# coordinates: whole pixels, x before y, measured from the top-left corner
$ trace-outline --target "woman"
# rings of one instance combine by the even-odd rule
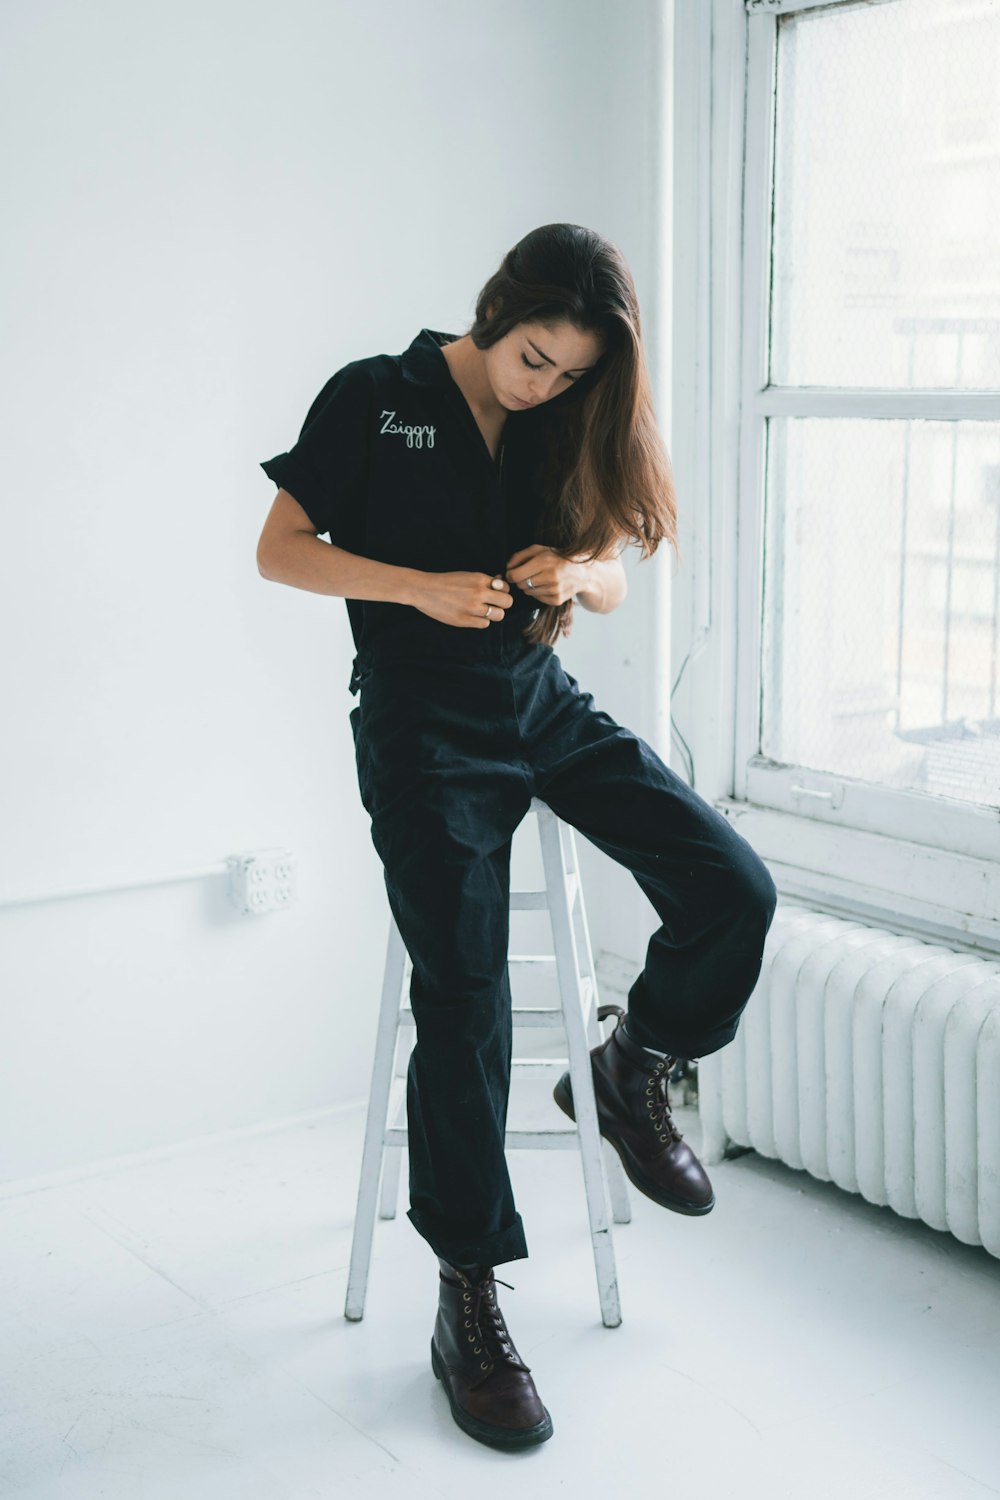
[[[553,1425],[497,1307],[494,1265],[528,1255],[504,1154],[512,1036],[508,956],[510,840],[535,795],[633,874],[661,919],[613,1032],[592,1054],[601,1133],[613,1142],[634,1185],[676,1213],[703,1214],[715,1204],[711,1183],[671,1118],[666,1077],[677,1058],[699,1058],[731,1042],[757,976],[777,896],[772,879],[748,843],[637,736],[601,710],[562,667],[553,645],[570,627],[575,604],[606,614],[626,597],[620,550],[631,540],[649,557],[664,538],[676,547],[675,487],[653,411],[633,281],[621,254],[597,233],[573,224],[550,224],[532,231],[510,250],[478,296],[473,325],[461,336],[422,329],[404,353],[357,359],[334,374],[314,400],[294,448],[261,464],[279,488],[258,547],[258,567],[266,578],[345,599],[357,651],[349,688],[362,697],[351,713],[359,784],[392,911],[413,964],[410,997],[417,1030],[407,1080],[411,1221],[439,1258],[439,1306],[430,1352],[456,1421],[469,1435],[501,1447],[522,1447],[549,1438]],[[554,1090],[558,1105],[572,1114],[567,1075]]]

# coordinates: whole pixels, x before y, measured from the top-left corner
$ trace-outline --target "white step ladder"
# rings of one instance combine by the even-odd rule
[[[510,891],[510,910],[546,909],[549,913],[554,949],[552,954],[509,955],[508,964],[553,965],[561,999],[554,1005],[511,1006],[513,1026],[562,1027],[569,1057],[552,1059],[512,1058],[512,1070],[551,1071],[554,1079],[569,1067],[575,1122],[568,1120],[552,1101],[553,1125],[529,1130],[507,1129],[506,1148],[580,1150],[602,1320],[605,1326],[618,1327],[621,1317],[611,1223],[629,1223],[631,1212],[625,1175],[616,1152],[599,1134],[589,1052],[601,1042],[596,980],[573,828],[561,820],[540,798],[533,798],[528,811],[536,814],[544,875],[544,889]],[[388,942],[363,1149],[344,1317],[357,1321],[363,1317],[376,1213],[385,1220],[396,1217],[401,1157],[408,1140],[406,1124],[394,1123],[405,1116],[407,1062],[414,1038],[414,1018],[407,1002],[412,966],[396,924],[390,912]]]

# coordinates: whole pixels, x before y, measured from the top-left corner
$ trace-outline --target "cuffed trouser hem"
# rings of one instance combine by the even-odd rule
[[[515,1213],[511,1226],[490,1235],[458,1237],[441,1232],[429,1217],[417,1210],[409,1208],[406,1216],[435,1253],[451,1265],[486,1265],[493,1266],[529,1256],[520,1213]]]
[[[683,1061],[697,1060],[723,1048],[734,1039],[738,1028],[738,1022],[730,1022],[698,1037],[682,1039],[667,1037],[644,1024],[631,1007],[626,1014],[626,1028],[629,1036],[641,1046],[665,1052]]]
[[[735,1039],[746,1001],[733,1013],[708,1027],[683,1027],[676,1016],[668,1015],[662,1017],[650,1001],[645,969],[639,973],[628,993],[625,1022],[628,1035],[641,1046],[664,1052],[686,1062],[698,1060],[724,1048]]]

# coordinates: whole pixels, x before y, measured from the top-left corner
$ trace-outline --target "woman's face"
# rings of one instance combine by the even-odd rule
[[[568,389],[595,363],[601,352],[601,341],[595,333],[581,331],[568,322],[563,321],[551,326],[523,321],[483,353],[489,380],[498,401],[509,410],[519,410],[548,400]]]

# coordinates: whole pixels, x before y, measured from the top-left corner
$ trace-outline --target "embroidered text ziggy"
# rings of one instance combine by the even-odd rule
[[[382,410],[381,415],[384,420],[380,432],[384,434],[396,434],[405,435],[407,439],[407,446],[420,448],[425,445],[424,439],[426,434],[426,447],[433,447],[436,428],[432,425],[405,425],[393,420],[396,416],[396,411]]]

